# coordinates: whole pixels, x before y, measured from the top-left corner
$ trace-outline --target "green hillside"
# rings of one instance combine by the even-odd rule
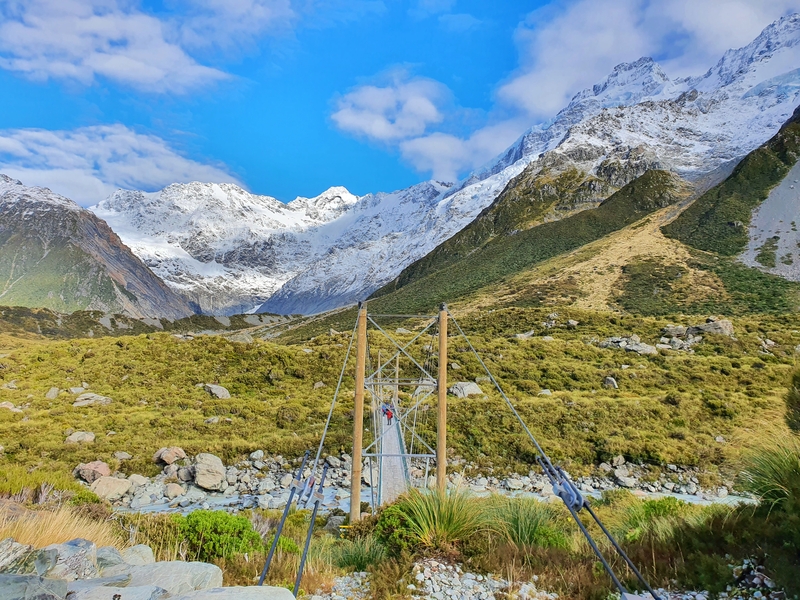
[[[477,250],[439,270],[408,283],[391,294],[376,298],[373,304],[386,311],[429,311],[441,302],[454,300],[523,270],[536,263],[579,247],[633,223],[654,211],[672,204],[687,195],[680,178],[663,171],[649,171],[614,194],[595,209],[583,211],[559,221],[547,223],[522,231],[512,232],[496,237]]]
[[[791,118],[771,140],[745,157],[726,180],[703,195],[674,221],[663,228],[663,234],[696,248],[729,256],[737,255],[746,248],[748,240],[748,227],[753,210],[766,199],[771,189],[781,181],[795,163],[800,149],[800,107]]]
[[[121,305],[118,295],[127,293],[115,284],[102,265],[86,252],[64,240],[57,240],[54,244],[45,245],[40,238],[16,234],[0,235],[0,245],[4,249],[0,254],[0,304],[48,308],[55,311],[66,313],[89,308],[103,309],[107,307],[120,309]],[[128,292],[129,299],[136,300]]]

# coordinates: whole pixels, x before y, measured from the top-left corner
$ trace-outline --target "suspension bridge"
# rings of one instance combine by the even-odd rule
[[[308,504],[314,498],[314,515],[318,508],[327,467],[321,459],[332,415],[341,393],[345,374],[355,345],[355,368],[353,444],[350,498],[350,522],[354,523],[362,519],[362,481],[368,485],[370,510],[375,511],[382,505],[391,503],[411,488],[433,488],[438,493],[447,493],[447,432],[448,322],[456,326],[454,336],[476,361],[530,440],[539,466],[552,484],[554,495],[562,500],[573,519],[624,600],[642,598],[628,592],[619,579],[578,514],[581,510],[596,524],[615,552],[655,600],[659,598],[562,468],[553,464],[458,323],[442,303],[438,315],[399,315],[369,314],[365,303],[359,303],[358,313],[318,449],[311,465],[311,475],[303,484],[300,480],[310,453],[306,455],[291,488],[291,494],[259,583],[263,582],[295,493]],[[418,431],[435,411],[436,440],[427,441]],[[400,319],[417,323],[416,333],[399,327],[392,336],[386,329],[385,322],[395,322]],[[295,588],[297,594],[306,555],[304,551]],[[307,551],[313,528],[313,516],[306,544]],[[365,421],[365,394],[370,398]],[[319,493],[312,492],[319,477]]]

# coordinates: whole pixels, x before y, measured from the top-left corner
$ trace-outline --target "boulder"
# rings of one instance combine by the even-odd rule
[[[237,333],[227,336],[227,339],[232,342],[235,342],[247,344],[251,344],[254,342],[254,338],[249,333],[245,332],[237,332]]]
[[[0,572],[9,571],[13,570],[14,566],[30,554],[33,550],[33,546],[19,543],[12,538],[7,538],[0,541]]]
[[[521,490],[524,486],[523,482],[519,479],[515,478],[508,478],[505,483],[506,487],[510,490]]]
[[[731,321],[726,319],[720,320],[712,320],[700,325],[689,327],[686,331],[686,335],[695,335],[698,333],[708,333],[727,336],[730,337],[734,335],[734,328]]]
[[[222,399],[227,399],[231,398],[230,392],[224,387],[219,385],[206,383],[204,386],[205,391],[215,398]]]
[[[0,600],[62,600],[66,597],[68,590],[66,581],[59,579],[48,579],[35,575],[16,575],[0,574]]]
[[[459,382],[453,385],[448,391],[453,395],[460,398],[464,398],[475,395],[482,395],[483,392],[477,383],[469,381],[467,382]]]
[[[197,486],[207,490],[224,490],[227,486],[225,468],[220,458],[214,455],[206,453],[197,454],[195,461],[195,468],[194,481]]]
[[[96,435],[93,432],[77,431],[68,436],[65,440],[65,442],[70,444],[75,443],[94,443]]]
[[[108,397],[93,393],[82,393],[73,404],[74,407],[82,407],[94,405],[107,405],[111,403],[112,399]]]
[[[345,516],[338,516],[329,516],[326,524],[324,530],[336,536],[340,535],[340,527],[345,524],[346,518]]]
[[[37,552],[34,562],[37,573],[42,576],[70,581],[99,577],[99,572],[96,560],[96,547],[94,543],[88,540],[78,538],[61,544],[52,544]]]
[[[153,551],[149,546],[143,544],[139,544],[123,550],[121,554],[125,562],[130,565],[144,565],[151,564],[155,562]]]
[[[100,461],[93,461],[89,463],[80,463],[73,471],[73,475],[89,483],[93,483],[97,479],[101,477],[110,477],[111,471],[107,463]]]
[[[128,479],[134,487],[140,487],[149,484],[149,479],[139,474],[133,474],[128,477]]]
[[[162,463],[170,465],[177,461],[177,460],[186,458],[186,453],[182,448],[175,446],[171,447],[164,447],[159,449],[153,456],[153,462],[158,463]]]
[[[334,456],[328,456],[325,460],[328,465],[332,468],[336,469],[341,468],[342,464],[342,461],[338,458]]]
[[[544,388],[545,389],[541,389],[538,393],[538,395],[543,396],[550,396],[552,395],[552,391],[550,389]]]
[[[403,335],[409,334],[413,333],[411,331],[405,328],[400,327],[395,330],[395,333]]]
[[[154,585],[143,585],[145,586],[125,587],[103,586],[86,586],[69,594],[69,600],[161,600],[169,597],[168,592],[162,588]]]
[[[173,599],[174,600],[294,600],[294,595],[285,588],[269,586],[249,586],[245,587],[231,587],[208,589],[185,594]]]
[[[78,386],[74,387],[71,387],[67,390],[71,393],[76,395],[85,392],[85,388],[83,387]]]
[[[13,403],[8,401],[3,401],[5,402],[0,402],[0,408],[10,410],[11,412],[22,413],[23,411],[19,408],[16,407]]]
[[[113,502],[119,499],[131,490],[132,486],[132,482],[127,479],[121,479],[107,476],[96,479],[91,486],[91,491],[101,498]]]
[[[133,459],[132,455],[127,452],[123,451],[117,451],[113,453],[113,458],[114,458],[121,461]]]
[[[45,395],[45,398],[49,400],[53,400],[57,398],[61,390],[57,387],[51,387]]]
[[[531,330],[527,332],[515,334],[514,338],[521,340],[525,340],[529,339],[535,335],[535,330]]]
[[[125,562],[120,552],[114,546],[107,546],[96,549],[96,562],[101,574],[103,570],[120,564],[124,564]]]
[[[164,589],[172,595],[186,594],[193,591],[221,587],[223,578],[221,569],[215,565],[198,562],[169,561],[137,566],[131,566],[128,571],[131,577],[128,587],[154,585]]]
[[[166,496],[170,501],[184,494],[184,491],[182,486],[176,483],[170,483],[166,485],[165,492]]]
[[[326,387],[326,384],[322,381],[318,381],[313,385],[313,389],[320,389]]]
[[[264,459],[265,454],[263,450],[257,450],[251,453],[250,452],[249,459],[252,461],[260,461]]]
[[[612,389],[618,389],[619,387],[617,382],[615,378],[610,376],[608,376],[604,378],[603,385],[604,387]]]

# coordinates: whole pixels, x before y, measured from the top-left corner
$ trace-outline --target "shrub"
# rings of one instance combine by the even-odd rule
[[[460,543],[484,528],[486,524],[486,515],[467,492],[460,490],[453,490],[443,493],[436,491],[422,492],[415,489],[397,503],[398,508],[408,520],[409,528],[414,540],[424,548],[446,552],[453,552]]]
[[[410,523],[407,514],[397,505],[390,505],[380,512],[374,527],[374,531],[378,539],[392,556],[398,556],[402,553],[410,550],[414,544],[415,538],[410,528]]]
[[[368,536],[350,540],[342,540],[341,544],[334,550],[333,557],[334,562],[339,568],[350,569],[356,571],[365,571],[369,567],[377,564],[383,560],[385,556],[385,550],[375,536]]]
[[[195,559],[211,563],[214,559],[221,558],[229,559],[235,555],[263,549],[263,544],[260,535],[254,531],[251,523],[246,517],[233,515],[222,511],[195,511],[184,517],[177,517],[180,532],[186,541],[188,554]]]

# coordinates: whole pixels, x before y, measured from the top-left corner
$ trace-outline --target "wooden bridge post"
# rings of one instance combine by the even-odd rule
[[[437,385],[438,397],[437,443],[436,452],[436,475],[437,489],[440,493],[444,493],[446,489],[446,436],[447,414],[447,336],[448,314],[446,304],[441,303],[438,320],[439,330],[439,344],[438,377]]]
[[[354,416],[352,465],[351,473],[350,518],[351,523],[359,521],[361,516],[361,488],[362,466],[363,430],[364,400],[366,356],[366,341],[367,311],[365,303],[359,301],[359,306],[357,326],[357,346],[354,403],[355,405]]]

